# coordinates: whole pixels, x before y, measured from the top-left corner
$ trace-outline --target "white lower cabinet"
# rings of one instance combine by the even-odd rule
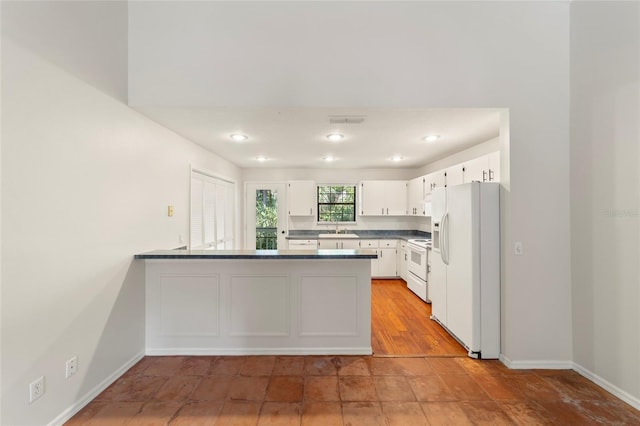
[[[318,239],[318,249],[360,249],[375,250],[379,258],[371,260],[371,276],[378,278],[391,278],[399,276],[398,269],[397,251],[398,240],[347,239]]]
[[[397,263],[396,259],[397,255],[397,249],[383,249],[378,249],[377,269],[376,274],[372,273],[372,276],[382,277],[386,278],[398,276],[397,269]]]
[[[397,267],[399,275],[403,280],[407,281],[407,253],[406,242],[402,240],[398,245],[399,246],[397,258]]]
[[[397,265],[397,240],[362,240],[367,242],[368,247],[362,247],[362,242],[360,247],[375,249],[378,256],[378,258],[372,260],[371,269],[371,273],[372,277],[381,278],[390,278],[398,276]],[[371,247],[371,245],[375,245],[375,247]]]

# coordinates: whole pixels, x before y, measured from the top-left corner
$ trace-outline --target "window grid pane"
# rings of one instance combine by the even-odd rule
[[[318,222],[355,222],[355,215],[356,209],[355,205],[356,193],[356,186],[327,186],[319,186],[317,191],[318,217]]]

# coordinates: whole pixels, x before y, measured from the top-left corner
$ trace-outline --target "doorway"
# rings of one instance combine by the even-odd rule
[[[284,183],[248,183],[245,188],[246,200],[246,217],[245,248],[249,250],[268,250],[287,249],[286,234],[287,226],[286,203],[286,188]]]

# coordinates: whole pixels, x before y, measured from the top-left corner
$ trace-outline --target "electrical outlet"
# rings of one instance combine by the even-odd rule
[[[515,255],[523,255],[523,243],[521,242],[515,242],[514,247]]]
[[[32,403],[39,398],[45,393],[45,377],[41,376],[29,385],[29,402]]]
[[[74,356],[74,357],[66,361],[65,378],[67,379],[71,376],[75,374],[77,371],[78,366],[78,362],[77,357]]]

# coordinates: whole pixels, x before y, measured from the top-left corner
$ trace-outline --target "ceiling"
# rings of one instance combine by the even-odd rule
[[[416,168],[454,153],[497,137],[499,133],[500,111],[494,108],[390,109],[356,108],[181,108],[137,107],[139,111],[157,122],[242,168],[266,167],[277,168]],[[330,117],[364,117],[363,123],[331,124]],[[345,138],[339,142],[331,142],[325,137],[332,132],[343,134]],[[230,137],[234,132],[249,136],[245,142],[235,142]],[[426,142],[422,138],[432,134],[441,136],[436,142]],[[393,156],[402,156],[402,161],[392,161]],[[336,159],[331,162],[324,161],[328,155]],[[267,157],[267,161],[257,161],[260,156]]]

